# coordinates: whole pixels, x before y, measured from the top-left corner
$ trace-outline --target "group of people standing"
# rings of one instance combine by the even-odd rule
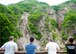
[[[4,48],[5,52],[4,54],[15,54],[15,52],[18,52],[18,47],[16,43],[14,41],[14,37],[12,36],[11,35],[9,39],[10,41],[5,43],[0,49],[1,50],[3,50]],[[48,51],[48,54],[57,54],[57,51],[61,50],[60,49],[59,45],[57,43],[53,42],[51,38],[48,38],[48,43],[46,45],[45,50]],[[76,54],[76,46],[74,42],[74,39],[73,38],[69,38],[68,41],[69,42],[65,44],[65,45],[67,49],[67,54]],[[26,54],[35,54],[35,49],[36,51],[37,46],[33,44],[34,40],[34,37],[30,37],[29,41],[31,42],[25,45]]]

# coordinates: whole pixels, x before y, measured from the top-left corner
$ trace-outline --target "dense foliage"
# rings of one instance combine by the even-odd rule
[[[30,13],[29,18],[28,16],[29,24],[28,22],[29,30],[30,30],[33,35],[34,33],[35,38],[39,40],[40,40],[42,36],[39,30],[38,31],[38,26],[37,25],[43,15],[47,12],[46,8],[50,7],[49,6],[48,4],[41,2],[35,1],[37,0],[31,0],[33,1],[29,0],[25,0],[21,2],[16,4],[16,6],[18,6],[21,10],[25,12],[25,11]]]
[[[76,13],[75,15],[76,11],[75,9],[76,1],[76,0],[69,0],[61,4],[56,6],[52,6],[52,7],[57,13],[60,9],[61,10],[66,7],[69,7],[70,5],[75,6],[73,8],[69,8],[68,11],[70,11],[66,13],[64,19],[62,23],[62,25],[61,28],[62,26],[61,32],[62,30],[61,34],[62,33],[61,35],[63,40],[68,40],[66,39],[70,36],[74,36],[75,40],[76,38]]]
[[[49,17],[46,19],[46,27],[48,31],[51,31],[55,29],[56,28],[58,28],[58,24],[56,20]]]
[[[76,0],[68,0],[74,3],[76,3]]]
[[[35,0],[25,0],[18,3],[14,4],[12,4],[7,6],[0,4],[0,46],[4,44],[4,43],[8,41],[9,36],[13,35],[15,38],[15,40],[21,36],[22,36],[19,28],[19,25],[21,21],[21,19],[20,19],[22,15],[24,12],[28,12],[29,13],[28,22],[29,20],[28,25],[28,27],[31,32],[31,34],[33,34],[34,35],[36,39],[40,40],[42,37],[42,36],[38,28],[38,24],[41,19],[42,18],[47,14],[47,10],[49,10],[49,5],[43,2],[39,2]],[[74,32],[76,28],[75,24],[76,26],[76,11],[75,13],[76,10],[72,11],[72,10],[68,12],[65,16],[65,18],[62,24],[62,30],[63,28],[62,33],[63,38],[62,36],[62,38],[66,40],[68,36],[67,34],[71,34],[71,35],[75,36],[76,34]],[[47,15],[48,19],[47,17],[45,24],[46,24],[46,27],[48,31],[53,33],[53,38],[54,40],[56,36],[56,39],[58,35],[57,34],[57,33],[51,31],[58,28],[58,24],[57,21],[51,18],[50,19]],[[52,6],[51,8],[53,8],[56,12],[65,7],[70,3],[72,3],[70,2],[76,3],[76,0],[72,0],[68,1],[60,5],[56,6]],[[67,30],[67,33],[66,32]]]
[[[46,9],[45,9],[46,7],[49,7],[43,3],[41,3],[42,6],[38,5],[34,9],[31,10],[31,12],[28,18],[29,19],[29,28],[34,35],[36,39],[40,40],[42,36],[39,30],[38,30],[38,23],[45,13],[46,11]],[[37,4],[37,3],[36,3]],[[43,9],[44,8],[44,9]]]
[[[18,3],[14,4],[12,4],[7,6],[0,4],[0,47],[2,45],[9,40],[9,38],[8,40],[9,36],[13,35],[15,38],[15,40],[21,36],[21,31],[20,33],[19,25],[21,21],[21,19],[20,19],[23,13],[26,12],[30,13],[29,18],[29,28],[31,31],[33,35],[34,33],[34,35],[38,40],[42,38],[40,37],[42,37],[40,32],[39,32],[37,24],[42,16],[46,11],[46,9],[48,6],[48,4],[41,2],[39,2],[35,0],[25,0]],[[41,13],[42,12],[44,13]]]
[[[61,6],[59,5],[55,6],[57,5],[51,7],[56,11],[60,10]]]
[[[6,6],[0,4],[0,39],[1,43],[0,46],[4,43],[9,40],[9,36],[13,35],[15,38],[17,38],[21,36],[21,34],[17,25],[18,25],[18,21],[19,19],[18,18],[13,11]],[[5,37],[6,37],[6,38],[5,39]],[[15,39],[15,40],[16,40],[17,39]]]
[[[62,24],[64,26],[62,26],[64,31],[66,31],[66,34],[69,34],[73,36],[73,35],[76,30],[76,10],[71,10],[67,13],[66,14],[65,18]]]
[[[40,31],[39,33],[38,26],[37,25],[40,20],[41,16],[42,15],[37,13],[35,14],[30,14],[29,18],[28,16],[29,22],[29,28],[34,35],[35,33],[35,36],[38,40],[42,38],[40,37],[42,37]]]
[[[67,1],[58,5],[50,6],[56,11],[60,10],[66,7],[70,4],[76,4],[76,0],[67,0]]]

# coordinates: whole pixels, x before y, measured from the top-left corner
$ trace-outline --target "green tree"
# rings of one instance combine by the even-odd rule
[[[68,0],[75,3],[76,3],[76,0]]]
[[[68,31],[66,32],[69,33],[69,34],[74,32],[72,31],[75,31],[76,25],[76,9],[75,11],[71,10],[72,11],[69,11],[66,15],[62,24],[62,28],[63,26],[64,30]]]
[[[1,42],[0,47],[2,45],[9,40],[9,36],[13,35],[16,39],[15,40],[19,37],[21,36],[20,30],[19,30],[17,26],[18,23],[18,19],[11,9],[10,9],[6,6],[0,4],[0,40]]]

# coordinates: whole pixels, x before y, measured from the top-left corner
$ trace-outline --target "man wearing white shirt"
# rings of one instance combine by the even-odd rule
[[[51,41],[53,40],[49,38],[48,40],[50,41],[46,44],[45,50],[49,51],[48,52],[48,54],[57,54],[57,51],[60,49],[57,43]]]
[[[4,54],[15,54],[16,51],[18,51],[17,45],[14,41],[14,37],[12,36],[11,35],[9,39],[10,41],[4,44],[0,49],[1,50],[3,50],[4,48],[5,52]]]

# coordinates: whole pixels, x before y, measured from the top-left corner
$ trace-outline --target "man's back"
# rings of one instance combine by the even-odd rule
[[[26,52],[26,54],[35,54],[35,52],[36,46],[31,43],[30,43],[25,46]]]
[[[76,48],[76,45],[74,44],[66,44],[67,52],[67,54],[76,54],[76,50],[75,52]]]
[[[5,50],[5,54],[14,54],[16,47],[17,49],[17,44],[12,41],[10,41],[6,43],[0,48],[4,48]]]
[[[48,51],[48,54],[56,54],[57,50],[57,48],[58,48],[60,47],[56,44],[58,43],[50,42],[48,43],[47,43],[46,47]]]

